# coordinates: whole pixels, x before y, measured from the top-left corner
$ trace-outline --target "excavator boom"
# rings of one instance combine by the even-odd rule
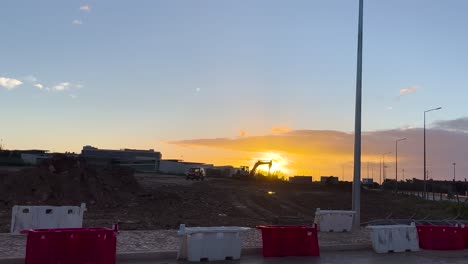
[[[252,170],[251,169],[250,174],[253,178],[255,175],[255,173],[258,167],[258,166],[263,165],[268,165],[269,170],[268,171],[268,176],[270,175],[270,171],[272,166],[272,160],[264,161],[266,160],[260,160],[256,162]]]

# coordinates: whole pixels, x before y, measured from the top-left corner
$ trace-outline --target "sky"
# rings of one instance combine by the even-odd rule
[[[252,165],[256,159],[271,158],[288,174],[314,175],[344,175],[345,180],[352,177],[352,136],[354,125],[358,0],[308,0],[286,1],[275,0],[237,1],[199,0],[81,1],[45,0],[41,1],[5,0],[2,4],[0,54],[0,134],[4,147],[11,149],[41,149],[79,152],[84,144],[103,148],[151,148],[161,151],[164,157],[226,165]],[[456,162],[459,177],[463,179],[468,167],[464,161],[468,139],[468,113],[466,109],[468,60],[466,27],[468,2],[463,0],[367,0],[364,9],[363,100],[362,128],[363,132],[363,163],[369,162],[377,176],[381,155],[389,150],[387,175],[394,178],[394,140],[407,136],[407,140],[400,143],[401,166],[410,177],[422,178],[422,131],[424,110],[442,106],[441,110],[427,113],[429,176],[440,179],[451,177],[452,162]],[[449,148],[443,142],[452,142]]]

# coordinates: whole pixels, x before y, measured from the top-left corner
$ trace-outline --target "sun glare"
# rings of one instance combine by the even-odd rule
[[[272,165],[271,170],[270,172],[274,173],[275,172],[281,172],[282,174],[289,175],[291,171],[288,167],[289,163],[288,159],[285,156],[275,152],[263,152],[265,153],[260,153],[254,158],[253,159],[253,163],[254,163],[259,160],[271,160],[273,161]],[[266,171],[268,170],[264,168],[260,168],[260,170],[262,170]]]

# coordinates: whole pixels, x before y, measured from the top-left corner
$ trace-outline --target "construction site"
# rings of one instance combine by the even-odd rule
[[[124,230],[175,229],[181,224],[192,226],[226,226],[231,225],[252,227],[265,224],[313,224],[316,208],[347,210],[351,208],[351,182],[311,182],[307,184],[290,182],[265,175],[260,176],[254,172],[260,164],[267,168],[271,165],[271,161],[257,163],[252,170],[245,168],[236,172],[232,177],[212,177],[208,173],[203,181],[188,180],[182,175],[169,175],[152,172],[148,173],[136,172],[131,168],[113,165],[103,166],[90,166],[84,158],[59,155],[42,162],[39,166],[19,167],[0,166],[0,232],[8,232],[10,226],[12,205],[78,205],[83,202],[88,208],[84,217],[84,226],[109,226],[116,223]],[[448,201],[429,201],[413,196],[384,191],[378,189],[362,188],[361,213],[362,223],[380,219],[431,219],[435,220],[462,219],[467,217],[465,211],[460,211],[460,206]]]

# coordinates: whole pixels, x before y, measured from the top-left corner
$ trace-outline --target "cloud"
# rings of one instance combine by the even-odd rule
[[[0,86],[6,88],[7,90],[11,90],[16,88],[18,86],[24,83],[19,80],[15,79],[6,77],[0,77]]]
[[[63,82],[58,84],[54,86],[53,85],[53,89],[59,91],[64,91],[70,89],[71,85],[69,82]]]
[[[76,19],[72,21],[72,24],[77,25],[82,25],[83,24],[81,20]]]
[[[81,6],[79,9],[83,11],[90,12],[91,11],[91,7],[88,5],[83,5],[85,6]]]
[[[452,131],[468,133],[468,117],[463,117],[456,119],[452,120],[448,120],[438,121],[434,122],[434,127],[437,128],[445,130]]]
[[[72,89],[79,89],[83,87],[83,85],[79,84],[75,84],[68,82],[62,82],[52,87],[53,90],[60,91],[64,91]]]
[[[222,160],[222,151],[226,152],[223,163],[227,164],[242,165],[237,160],[259,157],[259,153],[279,152],[286,155],[291,164],[291,168],[312,175],[313,171],[320,170],[321,175],[342,175],[342,165],[346,165],[346,172],[345,179],[352,180],[352,173],[354,141],[354,134],[330,130],[293,130],[284,133],[259,136],[249,136],[230,138],[220,138],[188,139],[169,142],[170,144],[190,150],[196,148],[198,152],[218,151],[215,159]],[[394,154],[396,139],[405,137],[408,139],[398,145],[398,169],[405,168],[405,178],[422,178],[423,164],[422,154],[423,144],[423,128],[410,128],[362,132],[362,158],[363,166],[369,161],[375,177],[379,178],[379,164],[383,153],[392,152],[393,154],[385,156],[387,178],[394,178],[395,164]],[[438,127],[447,127],[468,131],[468,118],[437,122],[435,127],[426,130],[427,144],[427,168],[432,170],[431,176],[435,179],[449,179],[447,172],[453,162],[462,164],[463,158],[468,156],[468,133],[463,133],[440,129]],[[460,175],[468,175],[468,166],[461,165],[456,169],[460,171]],[[361,176],[366,176],[366,169]]]
[[[393,110],[393,107],[392,106],[388,106],[387,109],[388,110]]]
[[[44,87],[42,84],[38,83],[33,86],[35,87],[42,90]]]
[[[402,96],[415,92],[420,88],[416,86],[412,86],[410,87],[401,89],[400,92],[400,96]]]
[[[248,135],[248,132],[244,130],[240,130],[239,132],[239,136],[242,137],[244,137]]]
[[[68,95],[73,99],[76,99],[77,97],[77,95],[73,94]]]
[[[291,129],[286,125],[288,124],[280,124],[282,125],[272,127],[271,130],[272,133],[286,133],[291,131]]]
[[[63,82],[58,84],[51,88],[57,91],[64,91],[70,89],[70,85],[72,85],[68,82]]]

